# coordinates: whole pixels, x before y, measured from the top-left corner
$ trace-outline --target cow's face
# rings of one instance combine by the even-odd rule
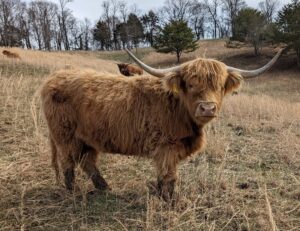
[[[203,125],[207,123],[217,116],[220,110],[222,101],[224,95],[231,92],[235,89],[239,87],[242,77],[238,74],[232,73],[228,73],[224,65],[220,62],[207,60],[198,60],[188,65],[184,66],[180,72],[171,74],[167,76],[167,87],[184,102],[191,116],[199,125]]]
[[[128,64],[126,64],[120,63],[122,64],[117,64],[120,72],[124,75],[128,75]]]

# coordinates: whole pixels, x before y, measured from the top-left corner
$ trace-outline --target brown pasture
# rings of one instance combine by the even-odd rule
[[[82,171],[77,171],[75,192],[71,194],[66,191],[62,184],[55,184],[55,175],[50,163],[51,157],[46,126],[40,109],[39,89],[46,76],[52,71],[69,66],[88,68],[111,73],[119,73],[114,61],[99,59],[99,53],[57,52],[26,51],[15,48],[22,58],[18,63],[8,59],[0,59],[0,230],[236,230],[300,230],[300,222],[300,70],[292,67],[293,60],[284,56],[279,61],[274,68],[258,78],[245,81],[238,95],[228,96],[224,102],[221,115],[206,129],[208,143],[205,151],[194,156],[181,164],[177,203],[173,207],[153,195],[152,184],[156,177],[153,165],[146,159],[116,155],[100,155],[98,164],[111,187],[112,191],[100,192],[93,191],[93,186]],[[200,56],[216,58],[230,65],[245,68],[254,68],[266,63],[272,54],[270,48],[263,49],[263,56],[258,58],[252,56],[252,48],[230,49],[224,47],[224,41],[205,41],[200,43],[200,49],[193,53],[182,56],[185,61]],[[143,61],[155,66],[169,66],[176,62],[174,56],[158,54],[146,49]]]

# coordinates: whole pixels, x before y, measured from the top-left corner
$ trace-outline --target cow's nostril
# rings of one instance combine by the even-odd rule
[[[214,116],[216,112],[216,108],[217,109],[215,104],[213,103],[205,103],[198,105],[200,106],[199,109],[200,109],[199,111],[202,115],[203,116]]]
[[[206,111],[206,107],[204,105],[200,105],[200,108],[202,112],[205,112]]]
[[[216,111],[216,105],[213,105],[211,111],[214,112]]]
[[[204,111],[214,111],[216,108],[217,107],[213,104],[209,104],[205,105],[206,104],[202,105],[201,104],[201,109]]]

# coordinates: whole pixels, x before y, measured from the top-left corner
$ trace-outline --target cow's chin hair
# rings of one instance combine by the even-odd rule
[[[213,119],[217,117],[218,116],[197,116],[196,119],[196,123],[199,125],[203,126],[207,124],[213,120]]]

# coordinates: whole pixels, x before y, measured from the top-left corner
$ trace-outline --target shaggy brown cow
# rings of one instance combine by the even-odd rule
[[[20,59],[21,59],[19,54],[17,53],[6,50],[3,50],[2,54],[9,58]]]
[[[41,93],[44,113],[49,128],[53,159],[53,163],[57,176],[59,175],[58,162],[63,170],[66,188],[72,191],[74,179],[74,168],[77,162],[91,179],[97,189],[106,189],[108,185],[100,173],[96,165],[97,154],[106,152],[147,157],[153,159],[157,169],[158,179],[158,192],[166,200],[172,197],[175,183],[177,179],[177,167],[180,161],[203,149],[205,145],[205,133],[203,129],[205,125],[217,116],[224,96],[240,86],[242,79],[241,75],[250,76],[257,75],[269,68],[279,56],[281,51],[265,66],[260,69],[252,71],[245,71],[227,66],[220,61],[199,58],[176,67],[163,70],[154,69],[142,63],[128,51],[131,56],[148,72],[162,78],[148,76],[142,77],[124,78],[120,76],[99,73],[92,71],[64,70],[54,73],[44,84]]]
[[[134,76],[135,74],[140,75],[144,74],[143,73],[143,70],[139,67],[135,65],[132,64],[120,63],[118,65],[117,63],[120,73],[126,76]]]

